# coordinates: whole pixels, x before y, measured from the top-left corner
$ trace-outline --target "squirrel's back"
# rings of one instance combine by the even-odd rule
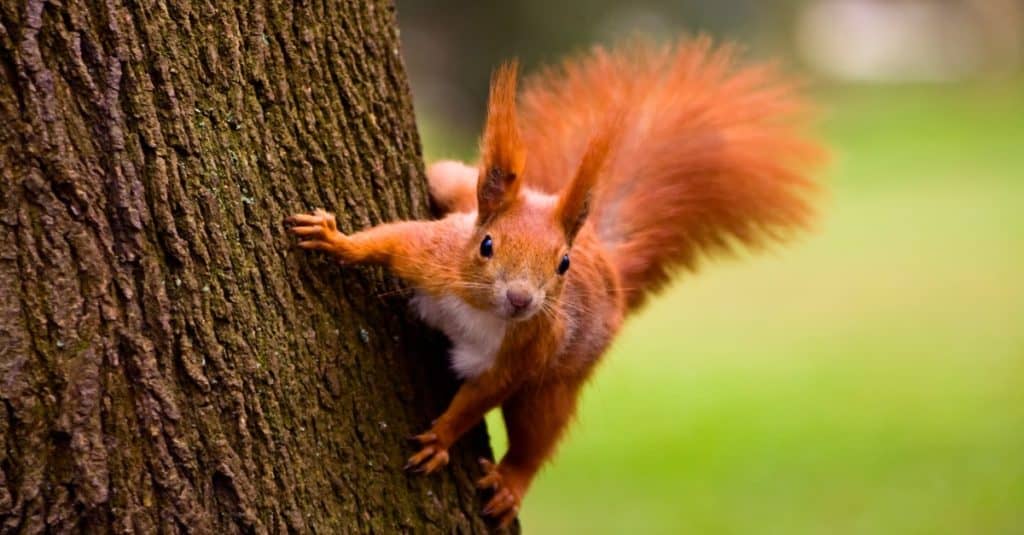
[[[820,157],[820,149],[801,134],[806,111],[792,84],[768,65],[738,66],[731,47],[712,48],[709,39],[703,38],[662,47],[641,43],[613,51],[598,49],[527,79],[520,101],[520,122],[527,158],[524,179],[531,187],[550,192],[558,192],[573,175],[590,140],[603,129],[615,128],[613,148],[598,186],[589,220],[615,263],[631,309],[641,304],[649,294],[664,286],[674,268],[696,269],[700,257],[730,252],[736,244],[755,248],[786,237],[809,223],[812,213],[810,197],[816,186],[806,173]]]

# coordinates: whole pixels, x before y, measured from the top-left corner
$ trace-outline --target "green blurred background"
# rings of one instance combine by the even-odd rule
[[[1024,76],[1024,9],[1018,0],[912,0],[563,2],[533,1],[510,3],[399,0],[399,20],[427,158],[454,157],[472,160],[491,67],[514,54],[530,68],[594,44],[637,34],[666,38],[698,31],[744,42],[751,58],[780,57],[790,70],[807,78],[821,113],[818,129],[833,155],[822,177],[829,190],[819,230],[770,254],[707,265],[699,276],[687,276],[630,321],[583,396],[579,418],[556,459],[536,480],[520,518],[527,533],[1024,533]],[[488,422],[499,454],[505,447],[500,415],[492,414]]]

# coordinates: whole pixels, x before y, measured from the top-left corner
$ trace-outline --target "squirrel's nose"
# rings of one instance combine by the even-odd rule
[[[506,293],[507,298],[511,305],[516,309],[522,309],[530,305],[532,301],[532,295],[525,291],[508,289]]]

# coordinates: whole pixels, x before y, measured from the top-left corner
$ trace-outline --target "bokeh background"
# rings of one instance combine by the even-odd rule
[[[700,276],[686,276],[629,323],[585,393],[578,421],[556,460],[540,476],[526,500],[521,520],[527,533],[1024,533],[1024,74],[1024,5],[1018,0],[611,1],[539,0],[512,2],[398,0],[399,22],[427,159],[453,157],[474,160],[490,70],[502,59],[519,56],[528,70],[599,43],[607,44],[638,34],[664,39],[700,32],[745,43],[748,59],[779,57],[789,70],[805,77],[821,111],[818,131],[833,153],[822,177],[829,190],[818,231],[774,253],[707,265]],[[505,447],[499,414],[488,417],[498,453]]]

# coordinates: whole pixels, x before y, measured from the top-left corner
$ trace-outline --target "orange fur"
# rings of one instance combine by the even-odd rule
[[[800,136],[796,121],[803,110],[789,83],[764,67],[736,68],[729,48],[712,49],[706,38],[662,48],[642,44],[615,52],[601,50],[532,78],[523,96],[523,114],[516,114],[516,63],[504,65],[494,74],[478,169],[451,162],[432,166],[428,173],[435,202],[449,214],[441,220],[389,223],[347,237],[337,230],[333,216],[322,210],[289,218],[303,248],[327,251],[346,262],[384,264],[419,290],[414,302],[423,318],[452,337],[452,364],[466,379],[446,411],[418,440],[420,448],[406,466],[429,473],[448,463],[448,449],[490,409],[501,405],[509,437],[509,451],[498,465],[483,460],[485,475],[477,484],[494,492],[483,510],[505,525],[513,519],[536,472],[553,453],[575,410],[578,392],[617,333],[626,314],[665,283],[674,267],[695,268],[700,256],[729,251],[734,243],[757,247],[806,225],[811,214],[808,194],[814,187],[804,172],[819,154],[815,146]],[[558,271],[567,256],[571,261],[567,272]]]
[[[821,158],[821,150],[801,135],[807,109],[794,91],[794,82],[781,77],[771,65],[738,66],[732,46],[713,48],[707,37],[660,47],[643,42],[612,52],[597,48],[587,56],[543,72],[528,81],[522,99],[523,138],[530,160],[526,184],[547,191],[559,191],[579,160],[590,132],[615,113],[623,116],[615,157],[597,194],[592,221],[615,260],[633,309],[650,293],[662,288],[677,265],[695,271],[701,256],[730,252],[735,244],[757,248],[808,225],[812,214],[809,196],[816,188],[805,172]]]
[[[525,164],[525,151],[521,141],[516,116],[516,92],[518,63],[514,61],[501,65],[494,75],[489,97],[488,116],[481,144],[481,157],[480,175],[477,187],[480,219],[484,221],[495,215],[517,197],[521,182],[520,178]]]
[[[476,210],[476,198],[477,180],[479,173],[478,169],[456,161],[448,160],[443,160],[430,165],[427,169],[430,196],[438,207],[443,213],[456,212],[472,212]]]
[[[614,141],[622,126],[622,117],[612,112],[603,124],[599,125],[596,132],[587,145],[575,174],[560,198],[556,212],[561,226],[566,234],[567,242],[571,244],[574,238],[585,222],[590,212],[594,190],[606,165]]]

